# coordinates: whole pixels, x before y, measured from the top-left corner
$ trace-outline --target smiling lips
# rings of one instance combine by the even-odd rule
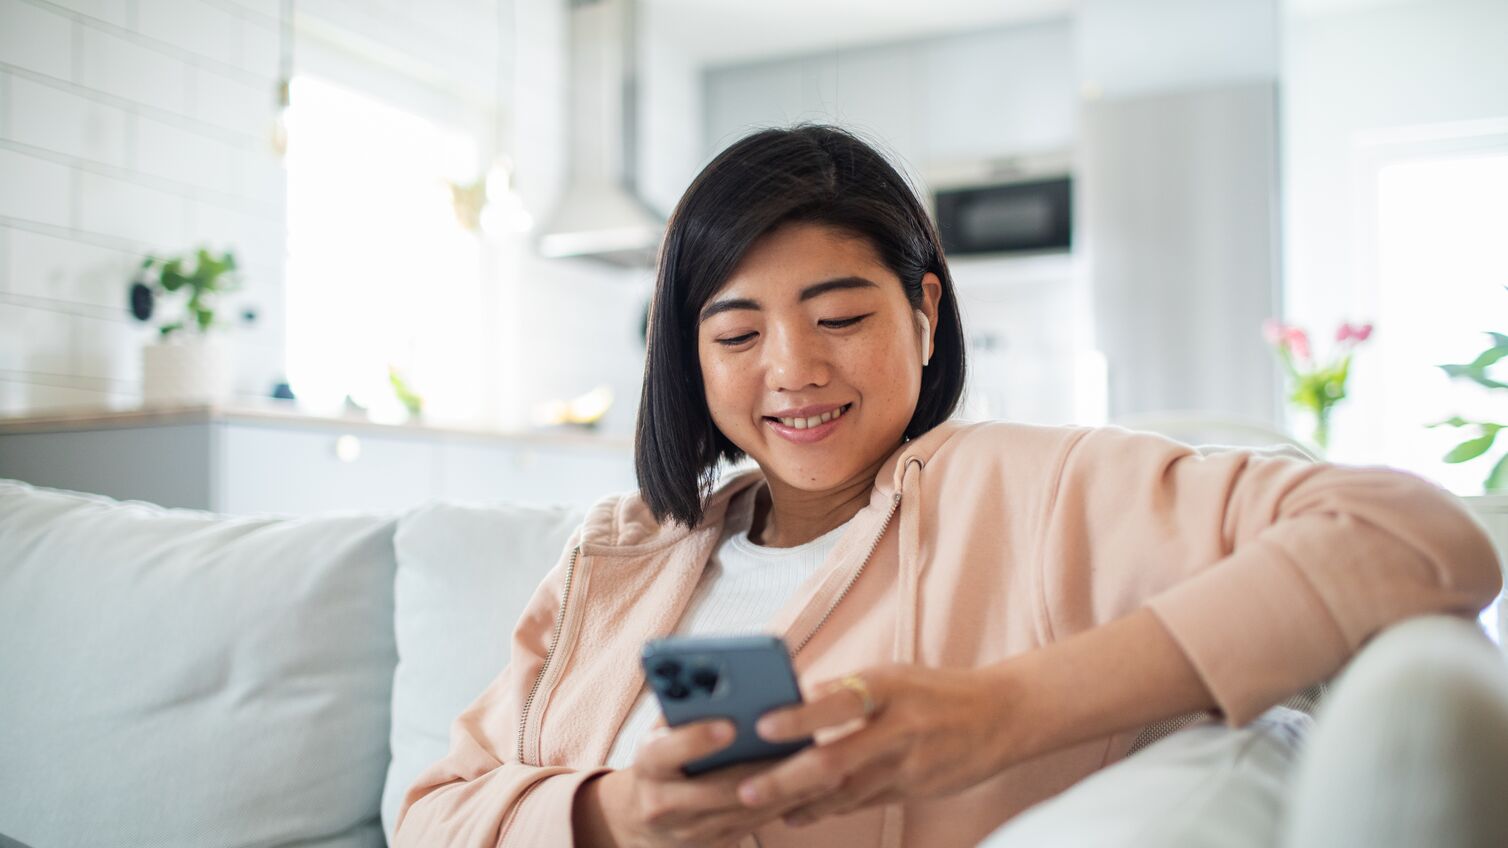
[[[824,438],[835,429],[839,420],[850,408],[852,404],[846,404],[834,409],[815,415],[803,417],[765,417],[771,429],[788,440],[799,443],[809,443],[819,441]]]

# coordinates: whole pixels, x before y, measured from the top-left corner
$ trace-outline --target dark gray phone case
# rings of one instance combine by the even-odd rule
[[[673,727],[709,718],[727,718],[737,725],[737,736],[731,745],[706,757],[683,765],[683,770],[689,777],[733,764],[782,757],[812,744],[811,738],[776,744],[759,738],[753,725],[766,711],[802,702],[787,648],[780,638],[767,635],[724,637],[672,637],[650,641],[643,647],[642,662],[648,683],[655,692],[668,725]]]

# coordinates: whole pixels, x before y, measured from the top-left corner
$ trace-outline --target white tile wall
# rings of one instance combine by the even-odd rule
[[[242,11],[241,15],[242,25],[238,27],[240,35],[239,67],[261,78],[276,78],[279,66],[279,51],[278,47],[279,31],[278,22]]]
[[[67,87],[54,82],[44,83],[16,76],[9,83],[9,119],[6,137],[18,142],[76,158],[126,168],[129,148],[127,137],[132,116],[124,109],[104,104],[70,92]]]
[[[261,84],[228,75],[225,71],[202,68],[191,68],[188,77],[194,117],[205,122],[255,139],[265,144],[270,137],[270,128],[277,108],[276,71]]]
[[[72,407],[109,408],[130,408],[140,395],[130,392],[59,386],[32,380],[11,379],[0,375],[0,415],[22,414],[38,410]]]
[[[121,318],[101,319],[73,316],[72,321],[75,337],[72,362],[68,373],[75,376],[95,379],[114,385],[138,385],[141,379],[141,358],[136,355],[122,355],[122,351],[136,351],[151,338],[152,329],[136,322]]]
[[[232,192],[241,186],[239,170],[240,160],[236,147],[226,144],[221,140],[142,116],[135,121],[136,168],[143,173],[219,192]]]
[[[285,225],[283,221],[231,209],[219,204],[206,202],[196,202],[191,205],[192,222],[190,232],[194,243],[204,243],[223,248],[234,246],[239,260],[248,267],[271,268],[280,266],[285,238]]]
[[[67,340],[72,339],[73,325],[69,315],[51,310],[9,305],[0,312],[0,374],[32,372],[44,375],[67,375],[71,369],[71,354]]]
[[[50,0],[53,4],[95,19],[122,27],[129,27],[131,3],[127,0]]]
[[[61,301],[82,306],[94,306],[120,311],[126,300],[122,281],[128,279],[138,265],[139,257],[136,253],[97,245],[70,237],[51,235],[16,228],[0,230],[8,247],[8,256],[0,269],[0,279],[6,280],[8,291],[20,295]]]
[[[7,137],[9,130],[9,124],[8,117],[10,100],[11,74],[0,70],[0,137]]]
[[[70,217],[71,172],[67,167],[36,156],[0,147],[0,184],[6,188],[0,195],[0,216],[27,220],[63,227],[68,226]]]
[[[277,0],[0,0],[0,230],[0,415],[79,405],[120,407],[134,404],[140,395],[140,349],[153,330],[130,319],[125,306],[127,285],[145,252],[187,252],[202,239],[235,250],[248,268],[248,298],[254,294],[264,318],[251,328],[237,328],[235,347],[251,362],[238,379],[238,390],[262,395],[282,373],[284,175],[269,147],[279,56]]]
[[[220,62],[239,65],[241,44],[240,33],[242,26],[239,16],[206,4],[198,0],[155,0],[138,5],[136,30],[143,35],[168,43],[181,49]]]
[[[0,61],[59,79],[67,79],[70,73],[72,54],[72,26],[69,19],[52,13],[22,0],[0,0]]]
[[[178,114],[188,114],[188,91],[183,79],[188,69],[183,61],[173,56],[111,32],[83,26],[79,43],[80,51],[77,83],[136,103],[148,105]]]
[[[176,251],[188,241],[187,202],[181,195],[132,181],[84,171],[77,174],[81,187],[81,201],[78,213],[79,229],[145,245],[155,251]]]
[[[268,20],[275,22],[280,14],[281,4],[280,0],[215,0],[214,4],[222,8],[234,8],[245,13],[249,12]]]

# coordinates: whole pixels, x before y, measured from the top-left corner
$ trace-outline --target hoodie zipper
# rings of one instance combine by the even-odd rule
[[[575,570],[581,549],[579,545],[573,548],[571,558],[566,571],[564,589],[550,645],[521,710],[516,751],[517,761],[524,764],[524,746],[525,734],[531,709],[559,644],[573,585]],[[794,657],[810,642],[830,618],[863,573],[892,521],[901,503],[902,494],[898,491],[892,495],[891,504],[860,565],[845,583],[837,596],[826,610],[821,618],[789,654]]]
[[[524,764],[524,742],[530,711],[559,644],[572,587],[574,575],[581,548],[579,545],[573,548],[565,576],[564,589],[550,645],[532,686],[523,704],[519,724],[516,754],[519,764]]]
[[[790,653],[793,658],[808,644],[820,629],[829,619],[863,573],[895,515],[901,502],[901,493],[898,491],[892,495],[891,505],[877,533],[870,544],[869,548],[859,566],[846,582],[836,597],[816,624]]]

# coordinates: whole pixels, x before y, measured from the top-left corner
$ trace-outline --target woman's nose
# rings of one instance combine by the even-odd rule
[[[823,386],[829,381],[830,367],[825,350],[820,341],[798,330],[778,330],[771,332],[764,348],[764,362],[766,382],[769,389],[790,391],[803,389],[809,386]]]

